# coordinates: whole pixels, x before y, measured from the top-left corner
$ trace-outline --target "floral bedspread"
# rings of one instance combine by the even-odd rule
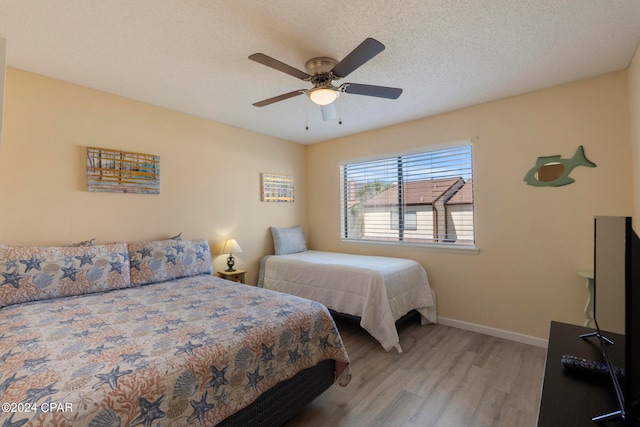
[[[134,288],[13,305],[0,309],[0,425],[23,426],[155,426],[214,425],[253,402],[261,393],[298,372],[328,358],[336,360],[336,382],[344,387],[351,379],[348,357],[334,323],[324,306],[301,298],[226,281],[210,275],[202,275]]]

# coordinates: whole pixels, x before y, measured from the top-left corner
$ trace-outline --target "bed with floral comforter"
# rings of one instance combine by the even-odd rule
[[[69,249],[59,266],[40,253],[11,258],[8,247],[0,248],[0,289],[22,290],[30,295],[29,301],[7,304],[0,309],[0,424],[38,426],[145,426],[214,425],[251,404],[263,393],[302,370],[328,359],[335,360],[335,381],[344,387],[350,380],[349,360],[336,327],[326,308],[320,304],[301,298],[227,281],[208,274],[201,274],[133,287],[120,282],[136,255],[131,252],[110,249],[107,258],[83,249]],[[66,285],[58,288],[55,297],[38,299],[34,295],[53,286],[43,273]],[[82,295],[69,295],[59,290],[83,280]],[[88,283],[99,284],[98,276],[112,282],[112,289],[87,290]],[[197,249],[189,260],[178,253],[178,261],[188,264],[197,259]],[[132,262],[130,268],[144,271],[141,265]],[[211,262],[207,247],[204,263]]]

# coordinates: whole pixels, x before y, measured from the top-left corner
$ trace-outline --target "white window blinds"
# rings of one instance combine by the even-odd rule
[[[365,161],[343,163],[340,168],[341,178],[342,239],[355,240],[416,243],[421,244],[474,245],[474,216],[472,146],[467,144],[450,148],[406,154]]]

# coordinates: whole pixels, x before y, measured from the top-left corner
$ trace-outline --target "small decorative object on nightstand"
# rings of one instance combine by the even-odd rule
[[[233,253],[242,253],[243,251],[235,239],[227,239],[224,243],[221,254],[229,254],[229,257],[227,259],[227,264],[228,268],[225,271],[229,273],[237,271],[233,268],[235,263],[235,258],[233,257]]]
[[[232,281],[245,284],[245,277],[246,271],[242,270],[234,270],[233,272],[223,271],[218,271],[218,275],[222,278]]]

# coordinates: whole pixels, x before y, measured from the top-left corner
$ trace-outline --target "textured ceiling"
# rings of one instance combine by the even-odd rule
[[[301,0],[0,0],[0,37],[7,38],[7,61],[9,66],[292,141],[307,144],[395,124],[472,105],[627,68],[640,40],[640,1],[636,0],[439,0],[305,1]],[[320,108],[301,95],[260,109],[251,103],[298,89],[309,89],[310,84],[247,59],[251,53],[262,52],[303,71],[306,60],[323,55],[340,60],[368,36],[385,43],[387,49],[338,83],[351,82],[404,88],[403,94],[396,101],[342,93],[336,107],[343,121],[322,121]]]

